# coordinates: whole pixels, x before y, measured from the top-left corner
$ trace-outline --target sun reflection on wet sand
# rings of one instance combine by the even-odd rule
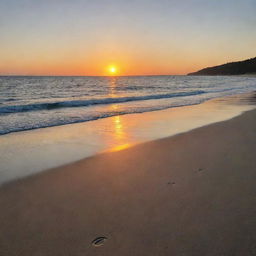
[[[114,117],[115,129],[115,134],[117,138],[118,136],[118,139],[122,139],[124,137],[123,134],[124,136],[123,128],[123,124],[122,124],[120,116],[116,116]]]
[[[127,144],[119,145],[109,150],[110,152],[114,152],[123,150],[132,146],[134,144],[129,143],[125,143]]]
[[[129,139],[129,135],[123,121],[123,117],[119,115],[112,117],[111,128],[110,126],[112,141],[111,139],[113,146],[107,151],[117,151],[130,147],[132,144]],[[109,82],[109,96],[112,97],[116,97],[116,87],[117,85],[116,78],[112,76]],[[112,112],[118,113],[121,107],[117,104],[112,104],[108,106]]]
[[[113,138],[113,142],[114,140],[116,145],[109,150],[111,151],[117,151],[130,147],[132,144],[129,142],[128,135],[125,131],[125,129],[124,125],[122,121],[122,116],[115,116],[113,119],[113,134],[112,132]]]

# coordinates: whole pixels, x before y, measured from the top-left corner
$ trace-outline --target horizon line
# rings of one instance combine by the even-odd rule
[[[10,74],[12,75],[4,74],[0,74],[0,77],[124,77],[141,76],[185,76],[189,74],[164,74],[142,75],[26,75]]]

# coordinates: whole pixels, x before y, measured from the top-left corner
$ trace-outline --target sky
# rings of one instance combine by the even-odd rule
[[[185,74],[208,66],[212,66],[232,61],[242,60],[256,56],[256,0],[136,0],[43,0],[0,0],[0,75],[107,75],[107,69],[110,65],[115,66],[118,75],[154,75]]]

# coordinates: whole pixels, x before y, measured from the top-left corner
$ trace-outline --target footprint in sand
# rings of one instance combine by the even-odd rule
[[[102,236],[100,237],[95,238],[92,242],[91,242],[93,246],[97,247],[102,246],[107,239],[107,237]]]

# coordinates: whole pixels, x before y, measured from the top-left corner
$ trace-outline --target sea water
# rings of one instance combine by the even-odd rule
[[[133,113],[140,113],[182,106],[198,104],[213,98],[243,93],[250,92],[256,89],[256,81],[255,77],[233,76],[142,76],[118,77],[24,77],[0,77],[0,135],[27,130],[89,121],[114,116],[118,116]]]

